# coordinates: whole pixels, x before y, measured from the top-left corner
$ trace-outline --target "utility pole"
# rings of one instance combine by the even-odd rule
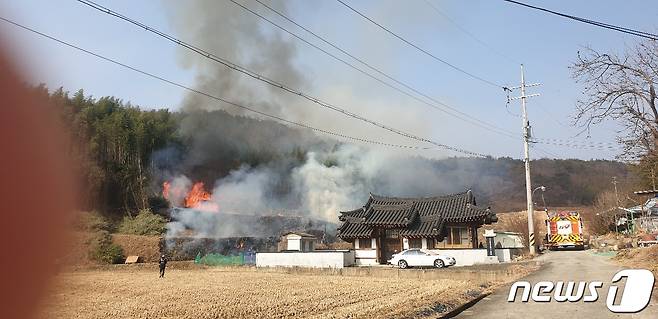
[[[618,195],[617,182],[618,184],[616,177],[613,177],[612,179],[612,183],[614,186],[615,193],[616,199],[616,206],[618,207],[620,204]]]
[[[521,95],[518,97],[508,98],[508,101],[520,99],[522,108],[524,153],[526,184],[528,231],[528,244],[530,255],[535,255],[535,243],[534,224],[533,220],[534,210],[532,196],[532,188],[530,172],[530,164],[529,145],[531,137],[531,127],[528,118],[526,106],[526,99],[532,97],[539,96],[539,94],[534,94],[526,95],[526,88],[540,85],[539,83],[529,84],[527,86],[525,82],[524,67],[521,63],[521,85],[517,87],[505,88],[506,91],[520,89]]]
[[[618,230],[617,211],[619,206],[620,208],[620,203],[618,195],[617,182],[618,184],[616,177],[612,177],[612,182],[614,186],[616,201],[616,205],[614,209],[614,217],[615,229],[615,233],[618,234]]]

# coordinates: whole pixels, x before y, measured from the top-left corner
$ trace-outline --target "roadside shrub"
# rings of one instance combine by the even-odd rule
[[[166,229],[166,221],[164,217],[153,213],[147,209],[143,209],[135,217],[125,216],[119,226],[118,231],[119,233],[136,235],[147,235],[156,236],[165,233]]]
[[[112,238],[109,232],[105,231],[99,231],[90,239],[89,250],[90,248],[89,255],[93,260],[104,263],[111,264],[115,264],[123,262],[124,258],[124,254],[123,250],[120,246],[113,243]]]
[[[101,231],[109,231],[110,227],[110,223],[99,213],[95,211],[89,212],[78,212],[75,217],[73,221],[73,226],[75,230],[92,232]]]

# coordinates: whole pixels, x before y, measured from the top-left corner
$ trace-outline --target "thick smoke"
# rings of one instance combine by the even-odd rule
[[[178,222],[170,224],[170,234],[175,235],[186,229],[192,229],[199,235],[206,237],[254,236],[267,234],[272,236],[276,235],[270,228],[245,220],[250,216],[270,216],[279,215],[291,217],[300,217],[336,223],[338,212],[361,207],[365,202],[369,193],[398,196],[428,196],[465,191],[474,185],[485,186],[477,163],[462,163],[454,162],[446,167],[437,166],[440,162],[418,157],[410,157],[404,154],[360,147],[347,144],[340,144],[330,150],[311,150],[297,166],[275,165],[269,163],[256,167],[243,165],[216,181],[212,190],[212,200],[218,208],[218,213],[205,213],[203,207],[198,210],[188,209],[176,210],[173,216]],[[180,177],[173,180],[181,184],[189,183],[189,179]]]
[[[222,58],[240,65],[295,88],[307,88],[308,79],[299,72],[295,63],[297,50],[293,42],[284,39],[277,33],[266,33],[256,17],[227,1],[203,0],[190,5],[185,2],[171,0],[166,2],[171,10],[171,20],[175,30],[185,41],[196,45]],[[294,98],[280,93],[277,89],[258,82],[194,52],[181,50],[180,59],[183,66],[194,70],[196,74],[196,87],[200,90],[224,97],[230,100],[249,105],[258,105],[260,110],[270,113],[281,114],[285,111],[283,105],[289,105]],[[185,99],[183,106],[187,111],[224,109],[224,106],[209,102],[207,98],[191,93]],[[285,2],[275,1],[273,5],[285,9]],[[241,113],[240,109],[226,108],[230,112]]]
[[[181,175],[167,181],[170,183],[167,198],[170,203],[175,206],[183,206],[184,201],[187,193],[192,186],[192,181],[184,175]]]
[[[421,158],[410,158],[407,153],[344,143],[314,135],[311,131],[291,128],[252,115],[191,93],[184,100],[180,131],[186,147],[174,151],[167,149],[155,155],[155,161],[167,162],[165,166],[154,164],[161,178],[189,188],[193,181],[203,180],[212,192],[212,200],[220,212],[215,214],[187,209],[177,209],[171,214],[175,221],[169,224],[169,235],[179,235],[189,229],[200,236],[221,237],[261,235],[270,233],[266,226],[245,223],[239,216],[297,216],[336,223],[339,211],[357,208],[364,204],[369,192],[399,196],[423,196],[462,191],[470,187],[473,181],[453,175],[460,169],[438,170],[434,162]],[[227,1],[203,0],[192,5],[177,1],[167,1],[174,30],[181,39],[298,89],[326,93],[337,103],[349,102],[355,112],[377,115],[379,120],[403,127],[413,127],[417,135],[430,132],[421,112],[406,111],[401,114],[390,112],[375,99],[359,99],[359,94],[342,84],[313,87],[313,82],[299,71],[297,45],[266,27],[256,18]],[[375,139],[391,139],[391,135],[385,135],[361,122],[349,120],[321,109],[309,102],[249,78],[194,53],[181,49],[180,63],[196,73],[195,88],[292,120],[318,124],[323,128]],[[285,1],[275,1],[272,5],[285,11]],[[181,202],[179,198],[171,200],[174,205]]]

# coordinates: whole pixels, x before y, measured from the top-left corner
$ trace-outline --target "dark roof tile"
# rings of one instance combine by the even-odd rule
[[[344,221],[348,219],[361,219],[365,217],[366,216],[366,212],[363,208],[359,208],[351,211],[341,212],[340,211],[339,221]]]
[[[371,226],[394,227],[403,227],[412,223],[417,214],[412,203],[407,203],[400,205],[387,205],[373,204],[368,207],[364,223]]]
[[[355,210],[341,213],[339,219],[344,222],[339,229],[339,237],[344,239],[357,238],[366,238],[372,235],[373,227],[400,228],[400,234],[405,237],[429,237],[440,236],[442,229],[446,223],[466,223],[470,222],[483,223],[490,223],[498,221],[495,214],[488,209],[481,208],[476,206],[474,197],[471,191],[461,193],[441,196],[411,198],[393,197],[388,197],[371,194],[365,206]]]
[[[371,238],[373,234],[373,229],[369,226],[361,222],[344,222],[338,229],[338,236],[342,239],[346,240],[350,240],[358,238]]]

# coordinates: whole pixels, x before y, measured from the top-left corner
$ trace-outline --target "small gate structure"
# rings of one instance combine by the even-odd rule
[[[194,259],[195,264],[200,264],[212,266],[232,266],[251,265],[255,265],[256,261],[256,256],[255,252],[242,252],[237,255],[225,255],[213,253],[209,253],[203,256],[202,257],[200,251]]]

